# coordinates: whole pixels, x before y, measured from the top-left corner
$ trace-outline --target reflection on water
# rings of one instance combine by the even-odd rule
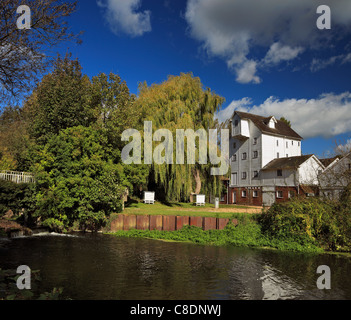
[[[330,255],[312,255],[243,248],[202,246],[191,244],[166,242],[142,239],[118,238],[106,235],[92,235],[69,237],[43,234],[31,237],[0,241],[0,268],[14,268],[20,265],[27,265],[33,270],[41,270],[42,281],[39,288],[32,288],[40,292],[50,291],[54,287],[63,287],[65,296],[72,299],[120,299],[135,300],[152,299],[167,300],[188,299],[257,300],[296,299],[351,299],[351,283],[349,276],[351,269],[351,258]],[[317,267],[324,264],[331,268],[331,290],[317,290],[316,281],[320,275],[316,273]]]

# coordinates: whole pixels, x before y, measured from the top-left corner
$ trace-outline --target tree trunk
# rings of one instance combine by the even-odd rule
[[[200,170],[198,169],[194,169],[193,174],[195,181],[195,192],[192,191],[190,194],[190,202],[193,203],[194,201],[194,195],[199,194],[201,191],[201,185]]]
[[[195,188],[195,194],[199,194],[201,191],[201,184],[200,171],[199,169],[195,169],[195,172],[193,172],[194,177],[196,185]]]

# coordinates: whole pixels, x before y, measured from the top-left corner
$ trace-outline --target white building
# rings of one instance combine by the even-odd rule
[[[351,152],[345,156],[341,158],[336,158],[319,176],[320,187],[320,191],[321,195],[328,198],[332,200],[339,200],[341,195],[344,190],[351,182]]]
[[[256,205],[270,205],[275,201],[283,201],[294,195],[312,193],[311,186],[318,184],[318,174],[324,170],[323,164],[313,155],[301,156],[301,145],[302,137],[295,132],[290,126],[283,121],[277,120],[274,116],[266,117],[235,111],[232,118],[231,125],[232,132],[230,142],[231,175],[229,185],[229,194],[228,203]]]

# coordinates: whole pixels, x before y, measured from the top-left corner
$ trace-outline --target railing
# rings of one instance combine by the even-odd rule
[[[0,174],[0,179],[10,181],[16,183],[34,183],[35,181],[34,175],[31,173],[24,172],[6,171],[1,171]]]

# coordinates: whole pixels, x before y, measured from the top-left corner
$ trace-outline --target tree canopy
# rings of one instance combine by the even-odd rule
[[[149,86],[145,83],[141,84],[139,90],[139,95],[136,101],[136,107],[140,109],[141,114],[140,121],[140,125],[147,120],[153,122],[153,131],[160,128],[170,130],[175,138],[177,129],[192,129],[195,131],[199,129],[203,129],[207,130],[216,128],[218,122],[213,118],[220,106],[224,102],[223,98],[213,92],[208,88],[204,89],[200,79],[189,73],[178,76],[170,76],[166,82]],[[198,152],[195,164],[187,164],[181,165],[153,164],[150,169],[150,182],[154,182],[154,187],[157,186],[160,195],[163,194],[165,200],[189,200],[192,193],[215,191],[211,194],[218,194],[221,187],[217,177],[211,176],[209,172],[210,166],[199,164]],[[174,149],[177,143],[173,143]],[[199,142],[195,143],[199,146]]]
[[[58,44],[64,41],[71,40],[78,40],[78,36],[69,31],[66,20],[76,9],[76,1],[36,0],[32,0],[28,3],[24,3],[20,0],[0,0],[0,85],[1,83],[0,96],[2,101],[21,98],[30,91],[53,60],[51,50]],[[22,29],[17,27],[17,21],[21,15],[16,13],[19,6],[27,4],[30,10],[30,29]]]

